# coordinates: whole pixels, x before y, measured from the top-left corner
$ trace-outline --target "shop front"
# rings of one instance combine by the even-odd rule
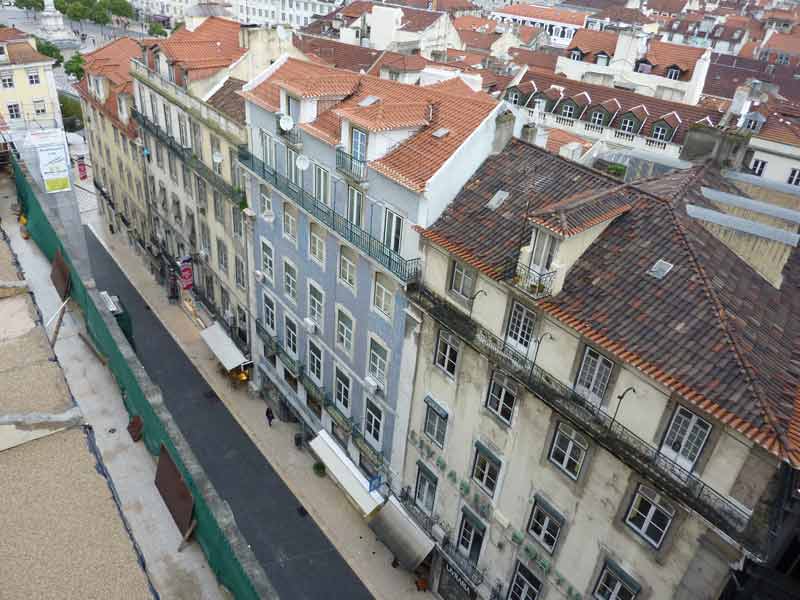
[[[446,555],[442,555],[441,566],[438,588],[439,595],[445,600],[473,600],[477,598],[477,591],[455,565],[451,563]]]

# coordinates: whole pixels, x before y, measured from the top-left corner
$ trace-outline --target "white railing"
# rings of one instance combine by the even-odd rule
[[[609,127],[594,124],[531,108],[526,108],[525,110],[531,123],[559,129],[570,132],[592,141],[604,141],[617,145],[622,145],[632,149],[636,149],[651,152],[655,152],[676,158],[680,155],[681,146],[677,144],[623,131]]]
[[[246,139],[246,128],[232,120],[224,114],[190,94],[188,90],[167,79],[157,72],[150,69],[144,64],[136,59],[131,59],[131,72],[136,78],[150,82],[153,86],[171,97],[185,109],[190,110],[200,115],[206,121],[214,125],[234,137]],[[137,107],[144,113],[144,107]]]

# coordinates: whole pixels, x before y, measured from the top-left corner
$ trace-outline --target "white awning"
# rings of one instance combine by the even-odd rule
[[[414,571],[432,550],[434,546],[434,542],[415,522],[395,496],[391,496],[369,523],[369,527],[375,532],[377,536],[392,552],[402,566],[409,571]]]
[[[240,366],[248,361],[228,335],[219,322],[214,322],[213,324],[201,332],[201,336],[205,342],[223,366],[228,371]]]
[[[345,492],[364,517],[370,516],[384,501],[383,496],[376,491],[369,492],[369,482],[348,457],[344,451],[333,439],[327,431],[321,430],[318,434],[310,443],[311,447],[321,461],[325,464],[327,472],[331,477]]]

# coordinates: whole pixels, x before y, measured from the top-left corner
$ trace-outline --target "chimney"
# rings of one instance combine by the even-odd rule
[[[616,45],[611,62],[621,61],[629,65],[633,68],[637,61],[645,55],[647,50],[647,36],[640,31],[633,29],[628,29],[619,31]]]
[[[521,128],[520,139],[541,148],[545,148],[549,135],[549,130],[543,127],[527,124]]]
[[[748,136],[737,131],[696,124],[690,127],[684,139],[680,159],[697,163],[710,162],[718,168],[740,170],[745,163],[749,140]]]

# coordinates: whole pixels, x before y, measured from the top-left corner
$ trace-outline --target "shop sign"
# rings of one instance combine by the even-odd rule
[[[193,265],[191,257],[183,257],[180,262],[180,272],[181,286],[183,290],[190,290],[193,286]]]
[[[444,558],[442,570],[438,590],[439,595],[448,600],[474,600],[477,596],[476,592],[461,573]]]

